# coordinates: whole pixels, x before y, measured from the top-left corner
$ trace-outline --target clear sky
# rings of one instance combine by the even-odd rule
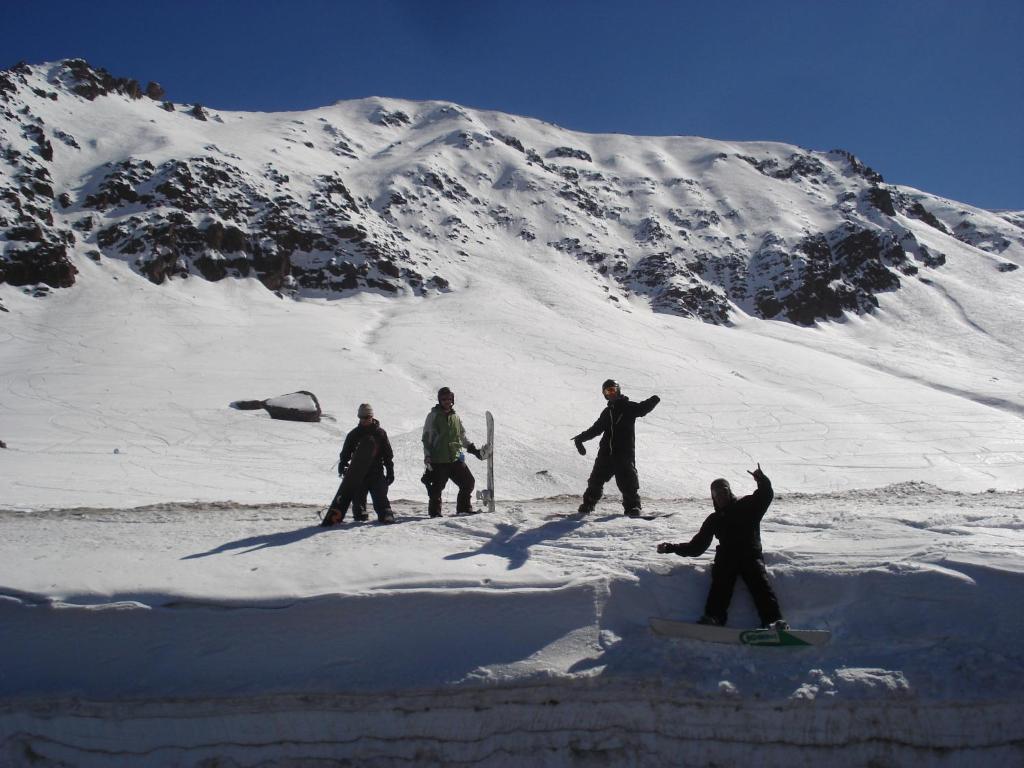
[[[371,95],[442,100],[540,118],[574,130],[652,135],[679,134],[738,140],[776,140],[814,149],[847,148],[892,181],[983,207],[1024,209],[1024,0],[738,0],[734,1],[559,0],[366,0],[360,3],[313,0],[46,1],[0,0],[0,67],[80,56],[118,76],[161,82],[171,100],[237,110],[298,110]]]

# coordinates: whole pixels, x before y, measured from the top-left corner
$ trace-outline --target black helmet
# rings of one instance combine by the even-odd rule
[[[602,391],[605,396],[617,396],[621,394],[621,389],[619,384],[616,380],[608,379],[602,385]]]
[[[455,395],[449,387],[446,386],[439,389],[437,393],[437,399],[440,404],[442,398],[451,397],[453,405],[455,400]]]

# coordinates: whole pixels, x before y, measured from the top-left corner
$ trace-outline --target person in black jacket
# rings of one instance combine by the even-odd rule
[[[376,444],[375,453],[361,483],[350,486],[343,481],[325,517],[325,524],[329,525],[342,520],[350,503],[353,508],[353,518],[358,521],[367,521],[366,497],[369,492],[379,522],[389,524],[395,521],[388,497],[388,487],[394,482],[395,476],[392,447],[386,432],[375,418],[372,406],[366,403],[359,405],[357,413],[359,421],[358,425],[348,433],[339,456],[338,475],[343,477],[350,471],[349,464],[363,438],[372,437]],[[343,490],[350,487],[355,489],[346,495]]]
[[[598,452],[578,514],[589,514],[602,496],[604,485],[614,476],[622,497],[624,512],[629,517],[639,517],[641,510],[639,491],[639,482],[635,461],[635,420],[646,415],[661,401],[657,395],[635,404],[621,393],[621,388],[616,381],[609,379],[602,386],[602,391],[607,403],[606,407],[592,426],[572,439],[579,453],[586,455],[585,442],[602,434]]]
[[[757,482],[757,490],[752,494],[736,500],[727,480],[719,478],[711,483],[711,493],[715,511],[707,517],[697,534],[687,543],[660,543],[656,550],[662,554],[672,553],[685,557],[696,557],[704,554],[716,537],[719,541],[712,568],[712,580],[703,615],[697,623],[725,626],[736,579],[741,576],[751,593],[763,627],[785,629],[789,627],[782,618],[778,602],[770,583],[764,561],[760,533],[760,523],[773,499],[774,494],[771,483],[758,464],[756,471],[748,471]]]

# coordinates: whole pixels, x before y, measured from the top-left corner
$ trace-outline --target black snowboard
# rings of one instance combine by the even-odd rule
[[[380,450],[373,436],[367,435],[358,444],[353,454],[337,491],[328,509],[323,525],[331,525],[335,523],[329,521],[333,511],[338,510],[343,518],[354,498],[363,488],[371,465]]]

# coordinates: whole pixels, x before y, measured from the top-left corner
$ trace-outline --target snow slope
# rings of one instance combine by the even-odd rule
[[[361,295],[340,301],[279,299],[252,280],[211,283],[195,278],[155,287],[116,262],[81,261],[80,285],[39,301],[0,285],[10,312],[0,322],[0,403],[4,408],[1,496],[7,506],[133,506],[171,500],[323,503],[332,494],[335,454],[360,402],[372,402],[398,453],[397,496],[418,498],[419,431],[439,385],[452,386],[472,439],[482,440],[484,409],[494,412],[503,444],[496,470],[502,498],[529,498],[581,492],[591,459],[577,456],[569,439],[592,423],[602,408],[599,383],[611,375],[636,399],[659,393],[664,402],[640,427],[639,464],[645,494],[656,497],[701,494],[715,476],[741,474],[760,460],[787,491],[822,491],[918,480],[961,491],[1021,488],[1024,438],[1022,375],[1015,316],[1000,319],[968,279],[944,281],[956,302],[886,300],[879,315],[811,329],[749,319],[729,329],[649,312],[640,300],[626,309],[609,305],[569,264],[495,259],[470,288],[426,299]],[[268,397],[300,389],[312,390],[334,420],[311,425],[282,422],[226,407],[234,400]],[[980,328],[976,330],[959,316],[963,306]]]
[[[484,765],[703,764],[758,759],[767,764],[1013,764],[1021,759],[1019,613],[1024,516],[1019,358],[996,354],[1016,342],[1008,320],[998,325],[968,283],[948,283],[951,295],[994,330],[982,334],[953,311],[894,302],[875,317],[811,329],[753,319],[728,328],[650,313],[642,302],[616,309],[562,263],[498,264],[464,291],[427,298],[279,299],[254,281],[177,280],[157,287],[118,263],[81,260],[81,285],[39,301],[4,286],[1,401],[7,450],[1,450],[0,639],[7,661],[0,675],[0,742],[10,764],[198,765],[210,759],[241,765],[338,758],[370,765],[479,763]],[[645,628],[648,615],[695,618],[702,609],[710,555],[693,562],[655,554],[657,541],[688,539],[708,511],[705,487],[720,474],[742,489],[756,461],[771,475],[779,495],[764,525],[768,562],[787,617],[797,625],[831,627],[834,642],[820,652],[725,648],[657,639]],[[485,408],[497,414],[499,512],[466,519],[427,520],[420,486],[418,432],[437,385],[452,385],[473,439],[481,440]],[[668,516],[645,522],[623,519],[613,489],[590,521],[569,519],[590,467],[568,440],[598,414],[600,382],[612,374],[636,397],[659,393],[664,400],[637,428],[645,511]],[[396,525],[319,529],[316,516],[335,488],[334,460],[359,402],[370,400],[397,448]],[[263,412],[232,410],[230,401],[311,388],[335,420],[313,424],[273,421]],[[915,316],[935,310],[931,321],[949,331],[945,345],[919,331]],[[756,616],[741,586],[730,621],[750,625]]]

